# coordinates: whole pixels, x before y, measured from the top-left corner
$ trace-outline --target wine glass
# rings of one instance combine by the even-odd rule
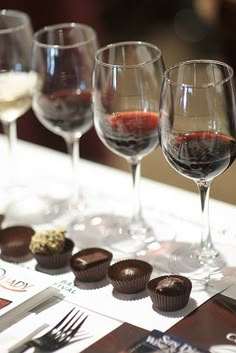
[[[32,93],[35,87],[37,80],[37,74],[31,70],[32,29],[30,17],[25,13],[20,11],[3,9],[5,10],[0,10],[0,102],[0,120],[3,126],[3,130],[7,137],[8,146],[7,171],[7,187],[5,187],[5,198],[4,191],[1,195],[1,203],[5,200],[5,206],[7,210],[8,205],[14,203],[14,198],[17,198],[21,188],[19,182],[19,175],[16,170],[16,160],[15,156],[17,137],[16,124],[16,120],[26,112],[31,106]]]
[[[72,23],[61,23],[55,25],[47,26],[41,29],[34,34],[33,43],[33,68],[39,75],[39,84],[34,93],[32,106],[36,116],[43,126],[52,132],[59,135],[65,140],[72,163],[73,173],[73,185],[72,196],[70,201],[69,210],[72,228],[73,218],[77,218],[73,225],[74,226],[82,220],[83,204],[82,195],[79,189],[79,143],[80,139],[93,125],[93,114],[91,104],[91,94],[92,74],[94,62],[94,56],[97,49],[97,37],[95,31],[90,27],[84,24]]]
[[[161,94],[160,113],[160,122],[159,126],[160,132],[161,148],[166,159],[175,170],[182,175],[193,180],[197,185],[200,196],[202,217],[201,244],[190,244],[186,246],[180,246],[172,255],[170,261],[170,268],[175,272],[190,274],[194,278],[205,278],[213,274],[221,273],[225,265],[225,259],[215,247],[211,235],[208,209],[210,186],[213,179],[225,171],[235,160],[236,150],[235,138],[236,134],[236,110],[234,78],[233,69],[225,63],[212,60],[192,60],[180,63],[165,72]]]
[[[93,79],[94,124],[97,134],[106,147],[118,155],[126,159],[131,169],[133,188],[133,214],[131,218],[123,217],[107,220],[106,229],[107,235],[106,244],[115,251],[125,255],[136,255],[141,251],[146,249],[147,245],[156,239],[153,230],[143,217],[139,194],[140,168],[142,158],[148,155],[159,145],[158,127],[159,96],[161,83],[164,71],[164,66],[161,50],[152,44],[139,41],[129,41],[111,44],[98,50],[95,57],[95,65]]]

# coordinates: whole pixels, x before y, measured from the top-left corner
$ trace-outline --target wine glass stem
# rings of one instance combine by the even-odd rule
[[[201,241],[200,250],[200,256],[207,257],[213,257],[217,256],[218,252],[215,249],[213,245],[210,229],[209,216],[209,201],[210,187],[211,181],[199,181],[201,182],[197,182],[197,184],[200,196],[201,203],[202,221]]]
[[[13,121],[9,122],[3,121],[2,124],[4,133],[7,137],[8,151],[8,162],[7,160],[8,166],[8,173],[9,171],[8,179],[11,185],[15,184],[15,176],[18,174],[13,170],[15,169],[16,161],[15,155],[17,140],[17,130],[16,121]]]
[[[132,177],[133,191],[133,208],[132,223],[136,223],[140,222],[141,219],[142,221],[142,210],[140,200],[140,181],[141,169],[141,165],[140,161],[136,162],[131,162],[130,165]]]
[[[80,140],[77,138],[73,138],[69,139],[69,137],[66,141],[68,152],[70,156],[71,160],[72,168],[72,183],[73,187],[71,201],[71,209],[79,212],[79,214],[82,213],[84,206],[82,198],[82,195],[80,191],[79,173],[80,155]]]

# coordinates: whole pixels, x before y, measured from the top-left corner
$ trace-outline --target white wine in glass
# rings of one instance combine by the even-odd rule
[[[18,194],[19,189],[25,189],[19,182],[19,176],[16,170],[16,165],[15,154],[17,137],[16,120],[31,108],[32,95],[37,82],[37,74],[31,70],[32,28],[30,17],[25,13],[20,11],[3,9],[5,10],[0,10],[0,102],[0,120],[2,124],[4,132],[7,137],[9,153],[7,160],[8,162],[6,174],[7,174],[7,184],[5,187],[6,196],[0,198],[2,203],[5,198],[5,205],[1,204],[2,207],[6,207],[5,211],[13,204]]]

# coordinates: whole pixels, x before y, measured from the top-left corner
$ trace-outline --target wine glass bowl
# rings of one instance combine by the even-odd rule
[[[61,23],[55,25],[47,26],[39,30],[34,34],[33,43],[33,61],[32,66],[39,76],[39,84],[33,95],[33,102],[32,106],[36,116],[42,125],[52,132],[62,137],[66,143],[72,164],[73,172],[73,190],[71,190],[71,198],[69,202],[68,210],[70,214],[70,218],[82,216],[83,202],[82,194],[79,185],[79,140],[93,125],[93,116],[91,96],[92,74],[94,62],[94,56],[97,49],[97,37],[95,31],[90,27],[86,25],[77,23]]]
[[[13,10],[0,10],[0,36],[1,40],[0,63],[0,79],[1,83],[0,100],[0,119],[3,124],[9,124],[25,113],[31,106],[32,93],[36,83],[36,73],[31,71],[31,57],[32,35],[32,26],[29,16],[24,12]]]
[[[159,145],[158,130],[158,115],[160,87],[164,71],[164,65],[160,49],[150,43],[130,41],[111,44],[98,50],[95,57],[95,65],[93,79],[94,126],[99,137],[106,147],[116,154],[126,159],[131,169],[133,184],[133,214],[131,219],[126,217],[126,224],[119,223],[118,218],[116,223],[111,221],[109,237],[107,241],[113,249],[129,254],[134,253],[146,248],[147,244],[155,239],[152,229],[143,217],[139,195],[140,163],[143,157],[147,156]]]
[[[71,23],[49,26],[40,30],[35,34],[34,41],[34,64],[36,68],[42,67],[41,75],[45,69],[45,76],[41,81],[41,88],[36,91],[33,100],[33,108],[40,122],[49,130],[63,137],[67,140],[78,139],[92,127],[93,123],[93,115],[91,105],[91,73],[93,65],[93,57],[96,46],[96,36],[94,31],[89,26]],[[48,50],[51,52],[49,57]]]
[[[0,11],[0,40],[1,44],[0,53],[0,120],[2,124],[4,132],[7,138],[8,154],[6,170],[7,170],[6,176],[7,180],[5,189],[6,197],[5,211],[8,212],[9,207],[14,201],[18,194],[18,191],[24,191],[20,181],[21,173],[17,173],[16,152],[17,133],[16,126],[16,120],[31,108],[31,104],[33,91],[37,82],[37,75],[31,69],[32,29],[31,20],[28,14],[21,11],[4,9]],[[3,195],[1,195],[1,202],[3,202]]]
[[[235,91],[233,69],[225,63],[212,60],[190,60],[176,65],[165,72],[162,88],[160,110],[160,121],[159,125],[162,151],[166,159],[173,169],[182,175],[194,181],[197,185],[200,194],[202,217],[201,242],[192,246],[180,247],[172,256],[170,266],[176,271],[189,273],[203,277],[222,270],[225,265],[225,262],[219,251],[215,248],[211,235],[208,208],[210,186],[213,179],[224,172],[235,161],[236,151],[235,137],[236,133]]]

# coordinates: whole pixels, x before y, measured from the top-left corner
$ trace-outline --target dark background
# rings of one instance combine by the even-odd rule
[[[159,47],[162,51],[166,67],[170,66],[179,61],[197,58],[210,58],[227,62],[235,68],[236,64],[236,1],[232,0],[147,0],[143,1],[133,0],[53,0],[47,1],[19,0],[0,0],[0,8],[17,9],[27,12],[31,17],[33,27],[35,31],[43,26],[63,22],[76,22],[85,23],[93,27],[97,32],[100,47],[112,42],[131,40],[142,40],[151,42]],[[63,139],[45,129],[37,120],[32,109],[23,116],[19,118],[17,122],[19,138],[61,151],[66,152],[66,147]],[[143,175],[156,180],[172,184],[190,190],[196,191],[193,183],[180,176],[162,161],[161,151],[156,151],[143,160]],[[93,128],[81,138],[81,157],[94,161],[124,169],[126,169],[126,162],[109,151],[99,140]],[[227,175],[224,185],[228,186],[228,191],[222,191],[221,175],[217,180],[214,197],[223,200],[236,203],[236,193],[230,189]],[[230,180],[235,179],[235,164],[224,175],[230,172]],[[153,167],[157,160],[161,168]]]

